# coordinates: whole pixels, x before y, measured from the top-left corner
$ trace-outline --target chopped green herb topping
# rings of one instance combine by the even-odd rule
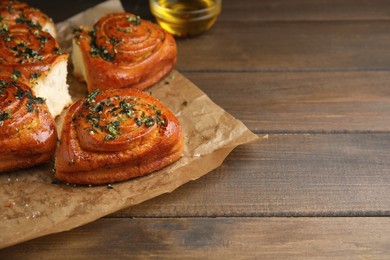
[[[5,36],[2,38],[4,42],[8,42],[12,41],[13,38],[10,36]]]
[[[121,42],[123,41],[121,39],[117,39],[113,37],[112,36],[109,40],[109,44],[110,43],[115,46],[116,45],[117,45]]]
[[[96,38],[96,30],[95,29],[91,29],[89,32],[89,34],[92,38]]]
[[[56,47],[52,50],[57,54],[59,55],[63,54],[63,52],[61,48]]]
[[[21,24],[25,24],[29,27],[31,28],[42,29],[42,27],[39,23],[39,22],[34,23],[32,20],[28,19],[25,15],[21,15],[21,16],[15,19],[16,23]]]
[[[136,25],[140,25],[141,24],[141,20],[140,16],[126,16],[127,21],[128,21]]]
[[[24,42],[20,42],[20,43],[13,47],[12,48],[16,57],[20,58],[20,63],[25,63],[23,62],[28,61],[35,62],[36,60],[40,61],[43,59],[42,55],[39,54],[39,52],[28,47],[28,45]]]
[[[136,117],[134,119],[135,121],[138,126],[142,126],[142,121],[140,121],[140,119]]]
[[[9,32],[8,25],[4,23],[5,24],[0,24],[0,34],[5,34]]]
[[[16,80],[20,77],[22,76],[20,75],[22,75],[20,71],[16,70],[14,70],[14,73],[15,74],[11,75],[11,79]]]
[[[153,119],[152,118],[149,118],[145,121],[145,125],[148,127],[150,127],[154,125],[155,123]]]
[[[96,96],[101,92],[97,89],[93,91],[86,97],[86,99],[85,104],[88,105],[94,102],[96,98]]]
[[[15,99],[16,98],[20,100],[25,96],[25,91],[24,91],[20,88],[18,88],[18,90],[15,95]]]
[[[95,28],[95,29],[89,31],[89,35],[91,38],[91,42],[89,43],[91,47],[91,49],[89,52],[90,55],[95,58],[100,57],[105,60],[111,62],[113,62],[115,59],[116,53],[110,53],[105,46],[98,46],[96,43],[96,30],[99,28]]]
[[[87,112],[85,119],[87,123],[91,124],[86,129],[92,136],[98,132],[105,133],[104,141],[110,141],[115,139],[121,135],[121,123],[123,123],[130,119],[134,120],[135,124],[140,127],[143,125],[146,127],[151,127],[155,125],[160,126],[165,126],[165,122],[162,116],[161,110],[158,109],[156,105],[152,105],[141,103],[134,97],[122,99],[118,96],[101,101],[96,101],[97,96],[100,92],[97,89],[88,95],[84,102],[84,111]],[[108,114],[111,118],[110,121],[100,115],[104,112],[104,116]],[[141,107],[148,108],[147,110],[142,110]],[[79,116],[84,117],[81,113]]]
[[[122,100],[124,101],[121,101],[119,105],[121,106],[119,107],[123,109],[119,112],[122,114],[124,114],[128,116],[129,117],[131,117],[134,112],[133,109],[133,105],[127,101],[126,100]]]
[[[99,115],[95,116],[94,114],[90,113],[88,113],[86,117],[86,122],[89,123],[87,122],[92,122],[92,123],[95,127],[98,123],[100,119],[100,116]]]
[[[43,43],[44,43],[48,41],[48,38],[43,35],[38,35],[37,37],[40,42]]]
[[[5,120],[10,118],[11,116],[10,112],[3,111],[5,112],[0,112],[0,122],[1,122]]]
[[[30,75],[30,82],[31,82],[37,79],[41,74],[37,73],[39,72],[35,72],[31,74]]]
[[[42,104],[46,101],[42,98],[38,97],[32,97],[34,98],[30,98],[27,102],[26,107],[27,105],[27,111],[29,112],[33,112],[34,110],[34,105],[37,104]]]
[[[99,57],[99,56],[105,60],[111,62],[115,60],[115,51],[113,55],[109,53],[105,46],[101,46],[97,47],[96,45],[92,44],[91,45],[90,55],[93,57]]]
[[[118,27],[117,30],[118,32],[131,33],[132,33],[133,30],[130,28],[126,28],[122,30],[122,29]]]
[[[107,125],[107,129],[108,133],[105,138],[107,140],[112,140],[116,138],[116,136],[120,134],[119,130],[120,122],[118,121],[113,121],[115,122],[111,122]]]
[[[27,104],[26,102],[27,111],[29,112],[33,112],[34,110],[34,105],[38,104],[42,104],[45,103],[45,99],[38,97],[33,96],[31,90],[24,90],[19,87],[18,86],[18,90],[14,96],[16,98],[20,100],[25,97],[27,98]]]
[[[105,60],[105,61],[112,62],[115,60],[117,54],[117,50],[115,48],[109,49],[105,46],[98,45],[97,42],[96,36],[96,32],[99,28],[96,27],[88,32],[88,33],[91,38],[90,42],[89,43],[91,48],[89,53],[92,57],[97,58],[99,57]],[[122,42],[122,39],[119,39],[112,37],[105,42],[111,44],[113,45],[111,46],[115,46]],[[84,32],[80,29],[76,29],[76,38],[81,38],[81,33]]]

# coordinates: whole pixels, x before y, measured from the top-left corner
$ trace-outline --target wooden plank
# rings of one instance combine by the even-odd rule
[[[221,21],[210,31],[206,34],[190,39],[178,40],[178,46],[179,52],[177,70],[182,71],[270,71],[319,71],[324,70],[328,71],[349,70],[390,70],[390,21],[362,21],[358,22],[342,21],[325,22],[321,21],[305,22],[267,22],[245,21],[227,22]]]
[[[222,12],[217,21],[299,21],[354,20],[390,20],[390,14],[388,11],[390,7],[390,3],[385,0],[345,0],[341,1],[337,0],[316,1],[306,0],[264,0],[260,1],[256,0],[246,0],[242,1],[228,0],[223,0],[222,5]],[[123,5],[128,12],[135,13],[149,19],[153,19],[148,6],[147,1],[141,0],[134,0],[130,1],[122,1]]]
[[[195,38],[178,40],[179,55],[177,69],[184,71],[241,71],[286,70],[386,70],[390,69],[390,37],[388,13],[390,2],[378,1],[377,5],[367,0],[353,4],[349,1],[334,5],[324,2],[302,0],[293,2],[286,0],[280,1],[251,1],[247,4],[236,1],[224,1],[224,12],[221,18],[210,32]],[[29,3],[40,8],[45,11],[57,21],[62,20],[100,2],[95,0],[62,2],[29,0]],[[128,3],[124,1],[127,10],[136,12],[147,18],[151,18],[147,2]],[[266,13],[268,18],[261,18]],[[345,21],[340,17],[348,17]],[[350,9],[352,12],[343,12]],[[331,15],[327,16],[328,10]]]
[[[151,219],[102,219],[72,231],[47,236],[5,249],[0,252],[0,259],[56,259],[60,258],[83,259],[109,259],[150,257],[167,259],[200,258],[213,258],[232,257],[236,259],[284,259],[321,258],[325,257],[341,259],[387,259],[390,254],[390,218],[384,218],[211,218],[201,219],[193,218]]]
[[[187,77],[209,95],[211,99],[234,116],[245,123],[252,131],[263,132],[305,132],[386,131],[390,131],[390,90],[389,86],[390,72],[327,72],[323,73],[315,72],[301,72],[298,73],[184,73]]]
[[[320,1],[304,0],[260,0],[262,1],[254,0],[239,1],[229,0],[223,0],[223,11],[218,21],[307,21],[330,20],[386,20],[390,19],[390,14],[388,11],[390,7],[389,1],[383,0],[345,0],[341,1],[337,0],[324,0]]]
[[[221,167],[198,180],[188,183],[170,194],[166,194],[112,215],[110,217],[157,217],[194,216],[199,217],[248,216],[390,216],[390,133],[377,134],[287,135],[270,135],[261,141],[239,147],[230,154]]]
[[[390,20],[390,14],[388,11],[390,7],[390,3],[385,0],[346,0],[342,1],[336,0],[317,1],[305,0],[294,1],[288,0],[247,0],[243,1],[223,0],[222,12],[218,20],[221,21],[292,21],[303,20],[307,21],[324,20]],[[24,1],[48,13],[57,21],[63,20],[85,9],[104,1],[102,0],[74,0],[62,1],[42,0],[26,0]],[[123,1],[122,3],[126,10],[145,18],[152,19],[147,1],[141,0]]]

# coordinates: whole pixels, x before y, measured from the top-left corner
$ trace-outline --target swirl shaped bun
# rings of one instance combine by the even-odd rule
[[[119,13],[117,14],[111,14],[101,18],[94,26],[93,29],[86,27],[80,27],[75,30],[76,35],[73,41],[73,48],[72,59],[74,67],[74,76],[87,82],[89,93],[95,89],[105,90],[110,89],[134,87],[132,88],[144,89],[156,83],[172,69],[176,62],[176,45],[174,37],[158,26],[150,22],[128,13]]]
[[[25,168],[40,164],[49,160],[53,155],[55,151],[57,138],[55,123],[49,112],[44,99],[35,97],[29,87],[23,84],[0,79],[0,172],[10,171],[16,169]]]
[[[66,83],[68,54],[62,53],[55,39],[49,33],[39,30],[30,28],[24,25],[10,25],[3,24],[3,30],[0,36],[0,76],[12,80],[21,82],[31,87],[35,95],[46,99],[50,111],[54,117],[60,114],[64,107],[71,103],[71,98],[68,92],[68,86]]]
[[[42,30],[51,34],[55,39],[56,35],[56,31],[55,26],[52,19],[38,9],[32,7],[25,3],[14,0],[0,0],[0,14],[3,23],[9,25],[13,25],[17,24],[24,25],[32,29],[37,29]]]
[[[96,89],[86,98],[78,101],[71,106],[64,120],[60,144],[56,158],[56,177],[65,182],[80,184],[101,184],[127,180],[135,177],[142,176],[162,168],[176,161],[182,156],[183,148],[183,135],[178,119],[160,102],[145,92],[134,89],[119,89],[100,92]]]

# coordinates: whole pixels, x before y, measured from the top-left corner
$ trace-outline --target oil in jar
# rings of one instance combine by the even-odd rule
[[[210,29],[214,24],[216,22],[217,18],[221,11],[221,0],[150,0],[151,11],[160,26],[169,32],[177,36],[182,37],[198,35],[199,34]]]

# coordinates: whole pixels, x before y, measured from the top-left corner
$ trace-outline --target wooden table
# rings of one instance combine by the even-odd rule
[[[261,141],[239,147],[230,154],[222,166],[200,179],[189,183],[171,193],[121,211],[79,228],[73,230],[36,239],[0,251],[0,259],[53,258],[101,258],[140,257],[175,258],[189,257],[278,258],[324,257],[339,258],[390,259],[390,2],[383,0],[308,1],[304,0],[248,0],[244,1],[224,0],[222,14],[214,28],[206,34],[190,39],[178,40],[179,55],[177,69],[202,89],[218,104],[249,127],[256,134],[267,137]],[[101,1],[91,0],[45,1],[29,1],[59,21]],[[146,0],[131,1],[124,1],[126,9],[147,18],[151,18]]]

